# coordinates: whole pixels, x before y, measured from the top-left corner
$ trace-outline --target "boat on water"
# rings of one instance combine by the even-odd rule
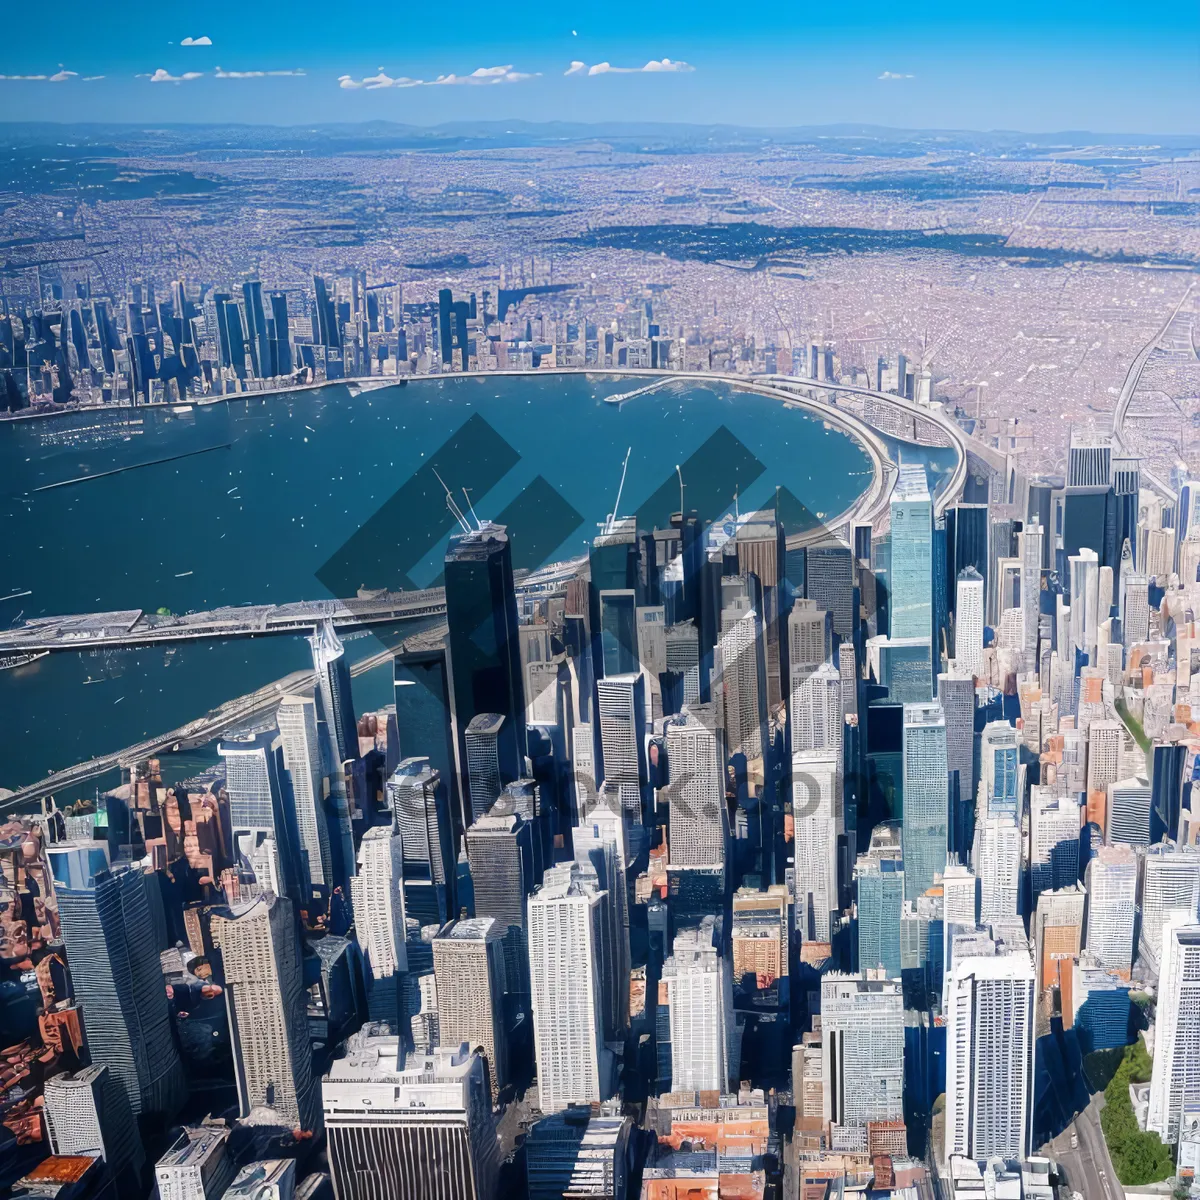
[[[43,650],[34,652],[0,655],[0,670],[15,669],[27,665],[48,655],[49,651]]]

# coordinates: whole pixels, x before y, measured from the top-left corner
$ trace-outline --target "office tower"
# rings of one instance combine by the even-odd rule
[[[891,577],[890,636],[894,639],[931,637],[933,620],[932,605],[932,557],[933,507],[924,467],[906,464],[901,466],[890,504],[892,563]]]
[[[868,661],[878,665],[875,674],[879,683],[887,689],[889,701],[898,704],[911,704],[928,703],[932,698],[933,681],[931,659],[931,644],[929,638],[896,639],[882,636],[868,639],[867,643]]]
[[[137,1185],[146,1158],[138,1129],[125,1092],[106,1065],[96,1064],[56,1075],[44,1082],[42,1113],[52,1153],[56,1155],[86,1155],[103,1159],[114,1174],[127,1185]]]
[[[821,987],[821,1028],[824,1094],[823,1119],[837,1126],[865,1127],[868,1122],[904,1120],[904,1001],[899,981],[876,978],[869,974],[845,975],[836,973],[823,977]]]
[[[980,924],[987,925],[1002,923],[1017,917],[1020,910],[1023,842],[1020,820],[1015,814],[1000,812],[981,818],[976,825],[974,852],[972,858],[977,867],[980,883]]]
[[[693,705],[699,702],[700,694],[699,671],[699,642],[698,631],[692,621],[668,626],[665,632],[666,671],[682,677],[682,688],[681,705]]]
[[[262,285],[260,281],[254,280],[243,283],[243,290],[250,351],[254,374],[257,378],[268,378],[276,374],[273,361],[271,342],[268,338],[267,324],[262,295]]]
[[[617,787],[621,807],[635,824],[641,823],[644,806],[644,790],[649,782],[645,745],[645,703],[644,678],[640,674],[608,675],[596,683],[604,782]]]
[[[960,572],[956,584],[955,629],[955,658],[958,669],[973,676],[980,676],[983,672],[984,594],[984,580],[975,567],[969,566]]]
[[[683,930],[674,938],[672,955],[663,963],[661,980],[669,1007],[670,1023],[672,1091],[713,1091],[723,1094],[729,1090],[739,1065],[734,1057],[735,1036],[731,981],[727,964],[713,943],[715,918],[706,917],[699,927]]]
[[[742,754],[750,761],[762,759],[762,734],[765,697],[760,689],[761,641],[759,634],[759,617],[748,594],[730,596],[722,606],[720,643],[714,665],[724,697],[726,732],[729,755]],[[729,590],[727,579],[722,581],[723,599]]]
[[[946,760],[946,724],[943,710],[939,704],[905,704],[903,720],[903,826],[906,899],[914,899],[934,885],[934,876],[942,871],[947,857],[948,783]]]
[[[1162,949],[1154,1043],[1154,1054],[1146,1126],[1148,1131],[1157,1133],[1165,1143],[1173,1144],[1179,1140],[1180,1122],[1184,1111],[1194,1111],[1200,1104],[1200,930],[1194,909],[1190,911],[1177,910],[1171,913],[1162,930]]]
[[[791,678],[789,691],[794,692],[797,684],[823,663],[829,661],[832,653],[832,615],[827,611],[819,608],[814,600],[801,598],[796,600],[788,617],[788,633],[789,663]]]
[[[1172,909],[1180,909],[1195,915],[1200,905],[1200,851],[1193,846],[1177,846],[1172,843],[1160,843],[1144,852],[1141,901],[1141,925],[1138,954],[1138,960],[1145,963],[1152,973],[1158,970],[1165,923]]]
[[[466,830],[466,847],[474,888],[476,916],[494,918],[504,937],[507,992],[521,997],[523,1005],[529,990],[526,934],[528,898],[534,888],[535,858],[531,824],[517,812],[508,796],[502,796],[492,810]]]
[[[256,736],[242,741],[218,744],[218,753],[224,759],[234,855],[243,857],[250,863],[264,859],[274,864],[268,874],[255,873],[259,889],[269,886],[278,894],[289,894],[296,877],[292,833],[294,825],[288,810],[284,808],[279,777],[282,741],[279,737],[270,734]]]
[[[1136,777],[1110,782],[1107,788],[1107,810],[1105,830],[1106,839],[1111,843],[1146,846],[1150,846],[1151,814],[1151,788],[1147,779]]]
[[[667,791],[670,809],[668,842],[670,862],[678,866],[725,865],[728,818],[725,800],[725,764],[724,731],[718,724],[715,705],[692,705],[666,724],[666,748],[670,779]]]
[[[274,336],[271,344],[275,374],[281,376],[290,375],[293,369],[292,355],[286,295],[283,291],[271,292],[270,299]]]
[[[350,673],[343,646],[335,631],[332,620],[324,619],[317,626],[309,640],[317,679],[317,695],[320,707],[320,715],[331,750],[330,773],[348,759],[358,757],[357,727],[352,698]]]
[[[93,1065],[106,1066],[123,1091],[132,1114],[152,1113],[172,1116],[184,1102],[187,1088],[176,1047],[164,988],[145,875],[137,867],[98,872],[84,887],[55,886],[62,937],[70,967],[75,999],[82,1013],[88,1051]]]
[[[1071,643],[1076,653],[1087,656],[1089,662],[1094,662],[1093,657],[1099,620],[1099,561],[1095,550],[1084,547],[1076,554],[1068,557],[1070,607],[1070,633]]]
[[[360,843],[357,874],[351,879],[351,893],[357,939],[367,959],[373,981],[369,1001],[371,1015],[374,1019],[399,1021],[398,1001],[399,973],[407,970],[402,837],[387,826],[374,826],[365,831]]]
[[[154,1168],[159,1200],[221,1200],[236,1171],[234,1160],[227,1147],[232,1130],[223,1125],[205,1125],[184,1127]]]
[[[860,971],[881,971],[888,979],[899,979],[901,975],[901,920],[904,903],[904,873],[902,860],[868,854],[859,856],[856,863],[858,962]]]
[[[1024,1159],[1032,1153],[1035,1025],[1035,974],[1027,951],[1022,949],[988,956],[970,955],[957,958],[948,977],[946,1000],[946,1100],[945,1157]]]
[[[840,750],[799,752],[792,756],[792,802],[795,844],[796,927],[804,941],[827,942],[831,940],[834,915],[839,909],[838,866],[838,837],[842,824],[842,783]]]
[[[590,884],[577,864],[548,871],[542,885],[529,902],[529,949],[535,1046],[541,1110],[552,1114],[572,1103],[589,1103],[601,1100],[608,1091],[603,1050],[603,1016],[605,1003],[601,976],[603,927],[602,892]]]
[[[833,631],[841,637],[850,637],[854,628],[854,564],[851,548],[837,539],[806,547],[805,552],[805,595],[821,609],[831,613]]]
[[[1064,977],[1069,981],[1073,961],[1078,958],[1082,945],[1086,893],[1080,884],[1074,883],[1057,891],[1046,891],[1039,896],[1032,925],[1034,937],[1039,991],[1051,987],[1061,987]]]
[[[965,802],[973,811],[975,794],[974,777],[974,720],[975,694],[973,678],[948,674],[939,674],[937,681],[937,698],[942,706],[946,724],[947,774],[957,772],[957,796],[961,805]],[[950,823],[956,834],[951,846],[957,853],[964,854],[969,851],[969,834],[965,819]]]
[[[840,751],[842,742],[842,680],[838,669],[829,663],[822,663],[798,681],[794,671],[789,712],[789,723],[791,730],[791,746],[793,754],[808,751]]]
[[[385,788],[397,831],[401,839],[405,911],[423,924],[444,924],[452,910],[456,858],[454,854],[451,817],[445,791],[439,774],[430,768],[428,758],[408,758],[402,761]]]
[[[958,861],[948,861],[943,875],[944,919],[947,926],[954,924],[964,925],[974,928],[979,920],[978,881],[975,874],[970,868]]]
[[[1004,721],[993,721],[985,725],[981,735],[980,760],[981,786],[986,788],[987,812],[1017,814],[1022,808],[1019,792],[1018,753],[1018,733],[1014,726]]]
[[[501,763],[511,762],[519,770],[526,754],[525,709],[511,547],[505,527],[484,521],[478,529],[452,536],[445,559],[445,586],[448,632],[447,644],[458,778],[467,780],[466,730],[474,718],[483,713],[499,714],[506,718],[499,732],[498,756]],[[463,826],[468,825],[474,810],[466,796]]]
[[[307,865],[307,881],[316,886],[333,887],[328,827],[323,804],[323,777],[317,727],[316,706],[312,698],[301,696],[284,696],[277,711],[277,723],[282,744],[283,763],[289,777],[301,852]]]
[[[479,713],[467,725],[464,737],[466,756],[469,795],[473,820],[477,820],[488,811],[501,793],[502,787],[499,742],[505,719],[502,713]]]
[[[538,1121],[531,1126],[525,1140],[528,1200],[620,1200],[629,1195],[628,1173],[636,1151],[633,1145],[636,1125],[632,1118],[603,1112],[594,1116],[589,1106],[577,1106]]]
[[[1021,603],[1023,635],[1022,663],[1026,670],[1034,669],[1038,660],[1038,634],[1041,597],[1041,573],[1043,561],[1043,530],[1039,524],[1027,522],[1020,536],[1021,568]]]
[[[597,678],[612,674],[631,674],[638,670],[636,627],[636,611],[639,585],[639,545],[636,519],[613,514],[593,540],[589,555],[588,611],[594,665]]]
[[[1087,899],[1086,948],[1100,966],[1120,972],[1128,979],[1132,965],[1138,878],[1138,857],[1130,846],[1098,846],[1087,865],[1085,876]]]
[[[594,871],[598,886],[604,893],[602,908],[606,929],[604,942],[603,991],[606,998],[605,1030],[610,1038],[620,1038],[628,1023],[628,980],[631,960],[629,907],[630,897],[627,879],[628,855],[626,847],[626,825],[615,790],[606,785],[597,804],[572,832],[576,863],[588,866]]]
[[[773,885],[765,892],[745,887],[738,889],[732,899],[732,954],[734,983],[740,983],[748,975],[755,976],[755,987],[766,988],[777,979],[789,974],[789,952],[788,891],[785,885]]]
[[[1149,638],[1149,619],[1150,615],[1148,590],[1149,580],[1145,573],[1131,573],[1125,578],[1122,593],[1122,628],[1125,646],[1131,647]]]
[[[1087,732],[1087,792],[1106,792],[1109,784],[1119,779],[1120,756],[1125,734],[1124,726],[1118,720],[1097,720],[1090,723]]]
[[[423,1055],[413,1054],[403,1066],[399,1038],[366,1027],[347,1040],[345,1056],[335,1059],[321,1084],[330,1171],[336,1200],[496,1200],[500,1159],[485,1065],[481,1056],[464,1046],[441,1048]]]
[[[298,934],[289,900],[267,893],[244,904],[213,913],[211,938],[222,954],[227,1009],[241,1117],[260,1105],[274,1109],[281,1125],[316,1131],[320,1117],[314,1086],[306,1010],[307,992],[303,984]]]
[[[465,1043],[484,1054],[489,1071],[494,1101],[508,1081],[507,1033],[504,1017],[505,970],[504,949],[505,928],[491,917],[462,918],[446,926],[433,941],[433,959],[438,1001],[439,1034],[443,1044],[449,1046]]]
[[[1049,788],[1033,787],[1030,799],[1030,861],[1031,883],[1034,899],[1040,892],[1067,887],[1079,879],[1079,845],[1081,822],[1080,804],[1076,798],[1051,795]]]

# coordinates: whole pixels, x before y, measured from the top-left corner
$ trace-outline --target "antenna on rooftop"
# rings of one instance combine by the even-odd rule
[[[447,506],[457,521],[463,533],[471,533],[472,531],[461,510],[453,498],[452,494],[436,469],[432,469],[434,474],[446,493]]]
[[[473,508],[473,505],[470,499],[468,488],[463,487],[461,490],[467,502],[468,509],[473,520],[475,520],[477,528],[481,529],[482,525]]]
[[[628,463],[632,451],[632,447],[628,447],[624,462],[620,482],[613,512],[610,516],[605,533],[611,533],[619,514],[620,502],[627,471]]]

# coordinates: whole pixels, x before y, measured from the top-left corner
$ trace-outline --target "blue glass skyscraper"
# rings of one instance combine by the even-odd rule
[[[916,465],[902,465],[890,504],[891,533],[890,634],[892,638],[931,638],[933,620],[932,570],[933,506],[924,468]]]

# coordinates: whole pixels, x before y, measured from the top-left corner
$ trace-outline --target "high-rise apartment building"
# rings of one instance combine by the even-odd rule
[[[663,963],[662,980],[669,1009],[671,1052],[672,1091],[728,1091],[739,1067],[734,1058],[735,1037],[731,979],[728,966],[713,942],[714,920],[707,916],[699,927],[681,931],[674,939],[672,955]]]
[[[821,983],[821,1031],[824,1086],[824,1119],[837,1126],[865,1127],[869,1122],[904,1120],[904,1002],[899,980],[877,978],[872,971],[859,975],[826,974]]]
[[[983,646],[985,607],[983,578],[974,567],[969,565],[960,572],[956,582],[956,593],[954,643],[956,665],[958,669],[974,677],[982,676],[983,670]]]

